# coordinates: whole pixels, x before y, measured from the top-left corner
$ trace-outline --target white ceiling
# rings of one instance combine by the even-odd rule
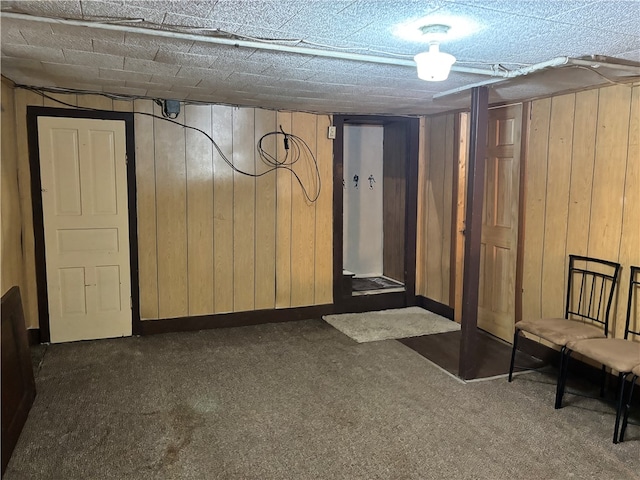
[[[197,27],[216,29],[239,36],[275,40],[284,45],[335,51],[337,47],[349,47],[348,52],[409,60],[415,54],[428,49],[424,42],[402,40],[392,33],[398,24],[426,16],[438,19],[453,17],[469,19],[476,24],[476,31],[465,38],[444,41],[440,49],[457,57],[459,66],[486,69],[498,64],[513,69],[562,56],[602,55],[640,62],[640,1],[628,0],[588,1],[558,0],[307,0],[129,1],[81,1],[2,1],[1,38],[2,74],[18,84],[95,91],[114,94],[337,113],[421,114],[463,107],[468,103],[468,92],[434,100],[432,95],[491,78],[483,75],[453,72],[445,82],[433,83],[417,79],[415,68],[212,44],[192,39],[171,39],[134,31],[138,29],[163,29],[198,35],[220,35]],[[567,68],[491,85],[491,101],[517,100],[605,82],[603,77],[585,69]],[[5,12],[124,25],[131,28],[126,32],[48,22],[5,16]],[[617,71],[599,70],[613,77]]]

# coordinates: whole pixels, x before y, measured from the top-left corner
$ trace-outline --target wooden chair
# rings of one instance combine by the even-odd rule
[[[564,354],[565,358],[561,375],[560,401],[564,392],[564,386],[567,374],[569,359],[572,353],[575,352],[596,361],[605,367],[618,371],[619,389],[616,407],[616,419],[614,428],[613,443],[618,443],[618,431],[624,404],[624,391],[627,378],[640,365],[640,342],[629,340],[630,335],[637,336],[640,340],[640,322],[634,321],[636,330],[631,329],[631,319],[634,308],[634,294],[640,284],[640,267],[632,266],[627,305],[624,338],[606,338],[581,340],[569,342]],[[632,382],[631,391],[635,382],[635,377]]]
[[[569,261],[565,313],[563,318],[549,318],[521,320],[516,323],[508,381],[511,383],[520,332],[528,332],[560,347],[560,365],[559,372],[563,372],[563,366],[567,344],[574,341],[595,338],[606,338],[608,334],[609,315],[621,264],[583,256],[569,255]],[[556,390],[555,408],[561,408],[561,392],[564,388],[561,382],[563,376],[559,374]]]

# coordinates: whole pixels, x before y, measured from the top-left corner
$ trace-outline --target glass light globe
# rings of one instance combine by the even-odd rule
[[[440,52],[438,43],[431,43],[428,52],[420,53],[414,56],[414,60],[417,66],[417,73],[419,78],[426,81],[443,81],[447,79],[452,65],[457,61],[454,56],[446,53]]]

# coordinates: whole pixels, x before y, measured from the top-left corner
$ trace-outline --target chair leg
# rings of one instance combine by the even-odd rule
[[[620,420],[623,408],[624,402],[624,394],[625,384],[626,378],[629,373],[620,373],[618,379],[619,377],[619,389],[617,402],[616,407],[616,419],[614,428],[613,443],[616,444],[618,443],[618,433],[620,424]]]
[[[572,352],[565,346],[563,346],[560,351],[560,366],[559,370],[557,383],[555,405],[555,409],[560,409],[562,405],[562,400],[564,393],[566,380],[568,369],[569,358]]]
[[[603,398],[605,395],[606,374],[606,367],[603,365],[601,369],[600,393],[600,397]]]
[[[630,390],[628,397],[628,401],[624,407],[624,414],[620,431],[619,442],[623,442],[625,432],[627,427],[628,421],[629,411],[631,407],[631,403],[633,395],[634,387],[639,376],[634,375],[631,381],[631,385]]]
[[[508,379],[508,382],[511,382],[514,368],[517,345],[519,337],[520,330],[516,328],[514,334],[513,345],[510,364]]]

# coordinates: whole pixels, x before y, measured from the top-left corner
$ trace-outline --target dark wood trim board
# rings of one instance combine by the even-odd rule
[[[32,346],[37,345],[41,343],[40,336],[40,329],[38,328],[28,328],[27,331],[28,342],[29,346]]]
[[[318,318],[335,312],[332,304],[319,305],[295,308],[260,310],[209,315],[140,321],[139,335],[148,335],[164,333],[202,330],[220,328],[237,327],[273,323],[296,321]]]
[[[416,305],[439,315],[453,321],[454,319],[454,309],[449,306],[420,295],[416,296]]]
[[[460,344],[462,335],[462,331],[451,332],[400,339],[399,341],[455,376],[459,376],[459,364]],[[476,348],[477,355],[472,368],[473,378],[485,378],[508,374],[511,352],[511,346],[487,333],[479,331],[475,338],[477,343]],[[517,357],[517,363],[521,369],[541,368],[545,363],[519,350]]]
[[[1,472],[4,473],[27,418],[36,395],[35,383],[19,287],[13,286],[2,297],[1,303],[2,323],[1,332],[2,370],[1,374],[2,394]]]
[[[462,300],[461,335],[459,361],[459,371],[462,379],[472,379],[475,368],[478,303],[479,288],[480,256],[483,205],[484,199],[485,163],[486,144],[488,123],[488,90],[486,86],[472,88],[471,107],[469,150],[467,168],[467,193],[465,213],[465,233],[464,272],[462,292]]]

